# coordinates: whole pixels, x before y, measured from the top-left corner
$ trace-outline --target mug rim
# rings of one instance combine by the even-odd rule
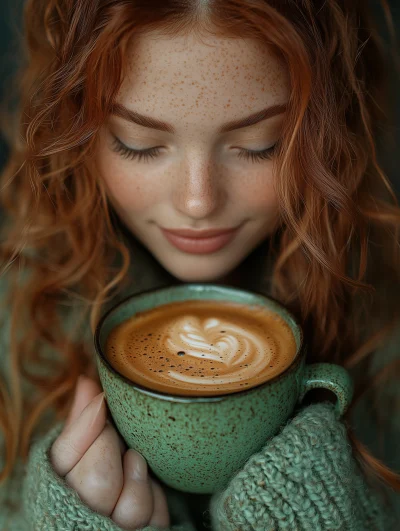
[[[96,326],[94,334],[94,340],[95,352],[107,369],[123,381],[132,386],[138,391],[156,398],[176,402],[216,402],[239,395],[243,396],[276,382],[283,378],[296,369],[304,357],[306,350],[303,331],[301,326],[298,320],[286,306],[272,296],[263,293],[255,290],[248,290],[226,285],[210,283],[188,283],[184,284],[174,285],[164,287],[152,288],[136,293],[130,295],[121,300],[104,313]],[[224,394],[200,396],[174,395],[173,393],[161,392],[134,382],[116,370],[110,363],[103,352],[100,343],[100,332],[102,327],[109,316],[119,310],[121,306],[131,300],[147,294],[152,294],[179,289],[185,289],[198,288],[214,288],[239,292],[244,294],[255,295],[270,300],[288,314],[297,328],[299,335],[299,344],[296,354],[290,364],[280,373],[272,378],[253,387]],[[233,302],[228,300],[224,301],[221,299],[201,299],[204,300],[214,300],[222,302]],[[281,316],[289,326],[287,320]],[[162,302],[159,306],[166,304]]]

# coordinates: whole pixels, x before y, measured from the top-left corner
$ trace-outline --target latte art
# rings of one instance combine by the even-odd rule
[[[231,302],[207,300],[190,300],[167,304],[135,315],[123,322],[111,331],[107,339],[105,349],[107,358],[114,369],[131,381],[149,389],[177,395],[221,395],[251,388],[281,373],[292,361],[296,354],[296,342],[289,326],[280,316],[261,306],[249,306]]]
[[[210,318],[202,321],[199,317],[191,315],[176,320],[170,327],[165,343],[171,352],[184,352],[186,356],[191,357],[213,360],[218,364],[225,365],[229,370],[218,378],[211,374],[203,377],[198,377],[175,371],[168,371],[169,376],[174,380],[193,384],[206,385],[224,384],[228,382],[234,382],[253,377],[270,363],[273,353],[270,346],[261,335],[244,329],[238,325],[218,318]],[[247,360],[246,367],[241,368],[245,360]],[[223,366],[220,372],[224,372]]]

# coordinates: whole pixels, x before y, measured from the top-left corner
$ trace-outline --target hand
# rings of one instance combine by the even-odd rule
[[[109,516],[116,524],[125,529],[133,530],[150,525],[165,527],[171,525],[166,498],[160,484],[148,475],[147,462],[139,453],[131,449],[127,450],[124,442],[107,417],[107,408],[101,388],[94,380],[82,376],[78,382],[75,398],[62,432],[54,442],[50,451],[50,458],[54,469],[79,495],[82,500],[93,510],[105,516]]]

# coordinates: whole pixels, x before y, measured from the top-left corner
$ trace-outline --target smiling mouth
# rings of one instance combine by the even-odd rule
[[[166,239],[176,248],[184,252],[192,254],[207,254],[215,252],[223,248],[231,242],[239,231],[239,227],[232,229],[214,229],[199,231],[188,229],[173,230],[160,228]]]

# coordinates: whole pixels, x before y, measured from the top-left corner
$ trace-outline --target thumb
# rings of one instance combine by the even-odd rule
[[[97,382],[92,379],[82,375],[79,377],[76,385],[74,399],[70,410],[67,418],[65,422],[64,429],[67,427],[79,417],[83,410],[93,399],[97,395],[102,392],[102,389]]]

